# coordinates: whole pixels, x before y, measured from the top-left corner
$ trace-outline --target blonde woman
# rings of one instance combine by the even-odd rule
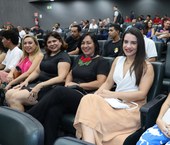
[[[26,35],[23,39],[22,44],[23,54],[22,58],[15,68],[12,69],[8,74],[5,81],[3,81],[9,84],[4,88],[7,90],[11,88],[12,86],[17,84],[25,80],[35,69],[40,63],[43,57],[43,55],[40,49],[38,41],[35,37],[30,35]]]

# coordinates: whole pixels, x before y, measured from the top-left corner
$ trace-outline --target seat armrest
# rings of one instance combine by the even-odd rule
[[[160,109],[162,105],[167,97],[167,95],[161,94],[155,97],[155,98],[144,105],[140,108],[141,116],[141,126],[144,130],[154,125],[158,116]]]

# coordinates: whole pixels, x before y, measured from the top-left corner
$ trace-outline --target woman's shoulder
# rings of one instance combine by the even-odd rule
[[[41,51],[39,52],[37,52],[34,56],[32,60],[33,61],[35,59],[41,59],[45,56],[44,55]],[[30,56],[29,59],[31,58]]]
[[[124,56],[117,56],[114,60],[115,64],[116,63],[119,61],[123,61],[127,58]]]
[[[153,67],[152,63],[147,60],[145,60],[146,66],[149,67]]]
[[[41,51],[37,53],[36,56],[43,57],[44,55]]]
[[[5,56],[7,54],[5,52],[1,51],[0,54],[0,56]]]
[[[147,72],[151,72],[152,73],[153,72],[154,74],[154,71],[152,63],[146,60],[145,60],[144,73],[145,74]]]

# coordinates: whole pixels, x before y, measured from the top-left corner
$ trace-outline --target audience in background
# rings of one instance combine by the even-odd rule
[[[53,26],[52,31],[55,31],[59,33],[62,33],[62,29],[60,27],[60,23],[57,23]]]
[[[71,29],[71,27],[75,25],[78,25],[77,21],[72,21],[74,22],[70,24],[69,29],[70,31]]]
[[[144,33],[148,39],[149,38],[152,39],[152,38],[155,34],[155,28],[153,26],[152,21],[149,21],[145,23],[145,28]]]
[[[130,12],[130,19],[132,20],[136,18],[135,13],[133,10]]]
[[[130,28],[131,28],[136,24],[137,20],[135,17],[133,20],[132,18],[132,22],[125,28],[125,31],[129,29]]]
[[[123,20],[122,22],[123,18],[122,20],[123,17],[117,6],[113,6],[113,23],[119,24],[123,24]]]
[[[97,145],[122,145],[127,136],[133,132],[135,132],[140,126],[140,114],[139,109],[146,101],[146,97],[149,90],[152,84],[154,76],[154,72],[151,63],[145,60],[145,49],[144,40],[143,36],[139,30],[135,28],[129,28],[124,34],[122,38],[123,42],[122,46],[125,56],[121,56],[116,58],[113,63],[108,77],[104,84],[93,94],[88,94],[82,98],[78,108],[74,122],[74,126],[76,129],[76,136],[84,140]],[[121,105],[116,108],[112,107],[107,101],[109,100],[117,100],[118,105],[121,101],[126,108],[118,108],[122,106]],[[116,82],[116,91],[110,91],[113,86]]]
[[[17,32],[12,29],[11,30],[7,30],[3,31],[2,36],[2,42],[4,47],[8,49],[7,53],[5,57],[5,58],[0,65],[0,70],[3,70],[8,73],[11,69],[15,68],[15,67],[18,63],[21,58],[23,53],[21,49],[19,49],[17,45],[18,45],[19,37]]]
[[[153,24],[156,25],[160,25],[162,22],[161,18],[157,15],[156,14],[153,20]]]
[[[131,23],[131,20],[129,16],[126,16],[124,22],[127,23]]]
[[[79,50],[78,45],[81,38],[81,27],[78,25],[73,25],[71,28],[71,35],[66,38],[66,40],[65,40],[68,45],[68,46],[67,50],[66,50],[69,55],[75,55],[79,53]]]
[[[70,69],[70,64],[71,62],[68,54],[64,52],[65,48],[65,44],[59,33],[55,32],[49,32],[45,38],[46,49],[46,53],[43,59],[38,67],[26,78],[24,82],[7,91],[6,94],[6,101],[7,103],[11,108],[23,111],[25,110],[25,106],[35,105],[41,98],[41,97],[51,89],[53,85],[63,85],[63,84],[68,73]],[[35,80],[38,79],[37,81]]]
[[[6,51],[7,51],[2,42],[2,35],[3,31],[0,31],[0,65],[4,59],[6,55]]]
[[[122,52],[121,43],[120,35],[121,29],[119,24],[110,24],[109,30],[108,34],[109,32],[109,36],[110,40],[107,40],[104,45],[104,49],[102,51],[102,56],[109,57],[118,57],[116,56],[121,55]]]
[[[98,29],[98,25],[95,19],[91,19],[91,22],[89,26],[89,30],[96,29]]]
[[[158,27],[157,31],[156,31],[154,36],[151,38],[155,41],[158,41],[166,44],[170,39],[170,19],[167,19],[167,18],[163,20],[162,25],[161,27]]]
[[[84,20],[82,24],[82,30],[86,30],[87,29],[88,31],[89,27],[89,20]]]
[[[30,29],[31,31],[34,35],[35,36],[39,39],[43,39],[44,34],[43,36],[44,32],[45,31],[41,29],[39,25],[37,25],[35,26]]]
[[[145,21],[144,19],[144,23],[151,22],[152,22],[151,15],[147,15]]]
[[[17,26],[17,30],[18,28],[20,38],[22,39],[26,34],[25,30],[20,26]]]
[[[144,35],[145,25],[138,22],[137,22],[134,27],[135,27],[140,30],[141,33],[143,34],[145,45],[146,59],[151,62],[158,60],[157,59],[157,53],[156,46],[154,42],[154,41],[149,38],[146,37],[146,35]]]

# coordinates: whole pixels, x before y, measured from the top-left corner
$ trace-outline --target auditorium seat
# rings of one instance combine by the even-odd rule
[[[100,51],[100,53],[101,55],[104,48],[104,45],[107,40],[98,40]]]
[[[43,145],[44,143],[44,129],[42,125],[34,118],[30,115],[23,112],[20,112],[12,109],[8,107],[3,107],[0,107],[0,145]]]
[[[158,56],[157,59],[159,61],[166,61],[164,60],[163,60],[162,56],[162,52],[163,44],[164,43],[156,41],[155,44]]]
[[[168,43],[167,46],[167,50],[165,62],[165,72],[163,82],[162,90],[168,93],[169,93],[170,89],[170,43]]]

